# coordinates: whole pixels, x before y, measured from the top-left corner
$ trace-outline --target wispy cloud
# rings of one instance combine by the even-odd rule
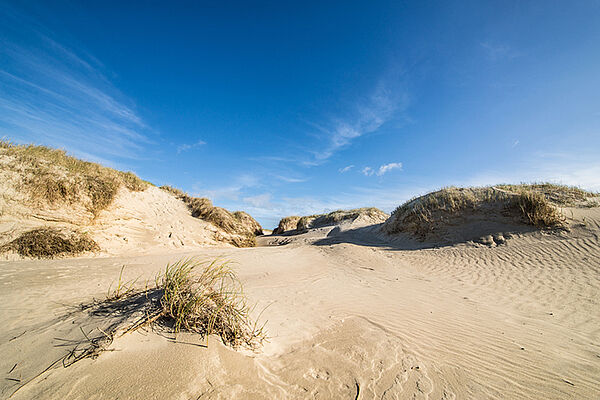
[[[381,176],[390,171],[394,169],[402,169],[402,163],[397,162],[395,163],[390,163],[380,166],[377,172],[377,176]]]
[[[340,173],[345,173],[351,170],[354,166],[355,165],[348,165],[348,166],[341,168],[338,170]]]
[[[312,123],[311,126],[316,129],[326,142],[322,149],[313,153],[318,162],[328,159],[339,150],[349,145],[354,140],[364,135],[378,131],[385,123],[390,121],[396,114],[404,110],[408,103],[408,98],[405,93],[394,91],[381,82],[376,88],[373,93],[364,100],[359,102],[348,112],[346,117],[337,117],[321,124]]]
[[[368,167],[364,167],[361,171],[365,176],[372,176],[375,172],[373,168],[366,166]]]
[[[197,148],[206,144],[206,142],[205,141],[199,140],[199,141],[189,144],[182,144],[177,147],[177,152],[178,154],[182,152],[183,152]]]
[[[284,182],[289,183],[300,183],[305,182],[309,180],[308,178],[303,178],[286,176],[282,175],[271,175],[275,178]]]
[[[256,176],[252,174],[242,174],[232,179],[231,183],[228,185],[220,187],[208,187],[198,184],[194,185],[193,192],[195,196],[203,197],[207,197],[214,201],[239,201],[249,188],[255,188],[261,186],[260,179]]]
[[[402,163],[398,162],[392,162],[394,163],[390,163],[382,165],[376,170],[369,166],[364,167],[361,171],[362,174],[366,176],[371,176],[373,175],[382,176],[388,172],[395,169],[402,169]]]
[[[271,197],[271,193],[266,193],[258,195],[246,197],[242,199],[245,204],[255,208],[259,208],[268,209],[272,208]]]
[[[17,141],[42,143],[70,149],[76,155],[87,154],[97,158],[139,158],[145,145],[152,143],[146,133],[149,129],[135,109],[133,102],[122,95],[103,74],[101,64],[95,59],[56,40],[50,32],[42,30],[40,26],[29,18],[24,17],[15,12],[8,12],[1,21],[12,28],[2,39],[0,55],[4,60],[0,69],[0,133]],[[18,35],[10,35],[11,31],[27,32],[27,43]]]

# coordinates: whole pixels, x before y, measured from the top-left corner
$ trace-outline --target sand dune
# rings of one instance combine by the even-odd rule
[[[220,207],[214,207],[209,199],[194,199],[175,189],[162,190],[130,173],[126,173],[68,156],[64,151],[31,145],[15,145],[0,140],[0,254],[9,259],[20,258],[10,244],[29,232],[42,229],[64,237],[83,238],[97,243],[95,255],[137,254],[167,250],[190,249],[231,244],[241,247],[254,245],[254,236],[261,233],[262,228],[251,216],[243,212],[232,213]],[[207,215],[194,215],[190,205],[181,200],[179,193],[193,200],[204,200]],[[51,250],[52,245],[47,242],[46,247]]]
[[[11,380],[3,380],[1,397],[18,399],[41,398],[70,399],[118,398],[158,399],[171,398],[305,398],[540,399],[588,399],[600,397],[600,213],[598,208],[565,208],[569,230],[554,234],[541,231],[517,233],[505,243],[492,247],[469,241],[438,248],[417,248],[407,239],[374,235],[379,226],[342,225],[318,228],[300,235],[263,237],[258,248],[206,248],[188,253],[170,252],[149,256],[10,261],[0,263],[2,314],[0,367]],[[115,320],[91,317],[73,306],[104,295],[124,264],[126,278],[151,279],[167,262],[191,255],[209,259],[220,255],[232,259],[250,300],[257,303],[255,316],[261,313],[271,340],[256,352],[229,349],[212,336],[208,343],[194,335],[142,329],[116,339],[96,360],[85,359],[65,369],[60,362],[44,372],[45,368],[69,352],[77,341],[85,341],[80,326],[86,333]]]

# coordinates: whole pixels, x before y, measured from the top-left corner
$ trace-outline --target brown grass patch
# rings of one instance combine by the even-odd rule
[[[461,218],[466,212],[487,214],[491,215],[499,211],[504,215],[538,228],[557,228],[563,226],[565,218],[543,192],[530,189],[528,185],[511,186],[512,191],[508,191],[508,186],[504,185],[501,191],[495,187],[471,188],[460,188],[450,187],[412,199],[397,208],[383,226],[383,230],[390,234],[404,232],[412,234],[423,240],[428,238],[441,226],[457,223],[457,218]]]
[[[278,226],[274,231],[273,229],[273,234],[281,234],[285,232],[290,231],[297,230],[298,225],[298,221],[302,218],[299,216],[290,216],[282,218],[279,222]]]
[[[361,216],[362,216],[374,219],[385,219],[389,216],[379,209],[372,207],[367,208],[363,208],[348,210],[339,210],[328,213],[301,217],[298,221],[296,229],[300,231],[306,230],[311,228],[315,228],[332,225],[349,220],[354,220]]]
[[[130,172],[123,172],[68,156],[64,150],[52,149],[44,146],[28,145],[16,145],[0,139],[0,155],[10,157],[10,162],[2,164],[4,168],[8,168],[24,177],[22,186],[28,193],[31,200],[48,204],[64,203],[69,204],[82,203],[94,216],[111,204],[119,188],[124,187],[133,191],[141,191],[146,189],[149,184]]]
[[[522,194],[537,193],[541,194],[549,201],[554,204],[562,206],[576,206],[581,204],[583,201],[586,205],[590,198],[598,196],[598,194],[586,191],[574,186],[561,185],[549,183],[534,183],[532,184],[508,184],[496,185],[493,187],[504,190],[509,192]]]
[[[227,241],[238,247],[252,247],[256,245],[255,236],[262,234],[262,226],[248,214],[241,211],[231,212],[223,208],[213,206],[211,201],[206,198],[199,198],[190,196],[186,193],[178,189],[168,186],[161,186],[160,188],[172,194],[183,201],[189,208],[193,216],[211,223],[225,232],[234,235],[239,235],[228,238],[224,236],[219,237],[219,240]]]
[[[88,251],[96,251],[100,249],[95,242],[85,234],[77,232],[66,233],[56,229],[50,228],[39,228],[25,232],[12,241],[4,245],[0,250],[5,251],[14,251],[23,257],[42,258],[52,258],[58,256],[79,254]]]

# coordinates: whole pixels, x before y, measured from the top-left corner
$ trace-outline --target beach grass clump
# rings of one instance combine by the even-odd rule
[[[24,257],[39,258],[53,258],[58,256],[71,255],[75,255],[89,251],[98,251],[99,248],[96,242],[83,233],[77,232],[66,232],[56,229],[47,227],[43,227],[24,232],[14,240],[2,246],[1,251],[13,251]]]
[[[201,263],[189,258],[167,266],[165,271],[160,278],[159,287],[162,292],[160,303],[162,317],[172,320],[174,332],[178,332],[183,330],[201,334],[207,336],[213,334],[218,335],[224,343],[233,347],[244,346],[253,348],[264,339],[263,329],[251,321],[249,315],[251,310],[243,294],[242,285],[227,261],[216,260],[209,263]]]
[[[256,242],[255,237],[262,234],[262,228],[260,224],[247,213],[240,211],[232,212],[221,207],[215,207],[209,199],[189,196],[188,194],[176,188],[168,186],[161,186],[160,188],[170,193],[184,202],[188,207],[193,217],[195,217],[211,223],[226,233],[234,235],[230,237],[220,236],[223,241],[227,241],[238,247],[254,247]]]
[[[464,188],[450,187],[415,198],[408,201],[397,208],[383,226],[385,232],[391,234],[406,232],[414,235],[421,240],[427,239],[441,227],[460,224],[460,219],[475,214],[492,217],[496,215],[502,215],[539,228],[557,228],[563,226],[565,218],[547,195],[539,191],[531,189],[526,185],[518,186],[512,185],[510,192],[505,184],[503,189],[496,187]]]
[[[2,162],[2,168],[11,170],[18,173],[22,176],[21,187],[27,191],[31,200],[54,205],[58,203],[72,204],[81,202],[94,216],[111,204],[120,188],[124,187],[132,191],[143,191],[150,185],[131,172],[122,172],[94,163],[78,159],[67,155],[65,151],[37,145],[19,145],[0,139],[0,156],[6,157],[8,162]]]
[[[552,203],[561,206],[575,206],[584,203],[587,205],[590,199],[598,196],[600,194],[587,191],[575,186],[562,185],[544,182],[539,183],[525,184],[506,184],[496,185],[493,187],[513,193],[522,193],[526,194],[531,193],[539,193]]]
[[[253,309],[248,303],[244,295],[242,285],[237,276],[230,266],[230,262],[218,259],[208,262],[190,258],[171,263],[156,278],[154,287],[135,291],[131,282],[122,282],[122,271],[116,289],[108,294],[106,300],[82,307],[93,314],[104,314],[117,315],[120,308],[129,315],[142,315],[139,319],[131,324],[125,329],[121,329],[123,335],[147,324],[157,324],[176,333],[183,332],[197,333],[205,337],[215,334],[220,337],[224,344],[237,348],[241,346],[255,350],[266,338],[264,324],[260,326],[249,317]],[[113,338],[119,327],[115,326],[113,331],[107,334]]]

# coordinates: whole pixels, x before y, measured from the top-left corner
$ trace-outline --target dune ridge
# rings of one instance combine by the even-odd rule
[[[6,141],[0,141],[0,250],[7,257],[29,256],[34,257],[51,257],[84,254],[112,255],[127,252],[158,251],[228,245],[241,246],[254,246],[256,234],[262,234],[262,227],[250,216],[244,212],[231,213],[223,208],[215,207],[206,199],[208,213],[195,217],[183,201],[128,172],[123,172],[69,156],[63,151],[35,145],[16,145]],[[77,244],[88,243],[84,247]]]

